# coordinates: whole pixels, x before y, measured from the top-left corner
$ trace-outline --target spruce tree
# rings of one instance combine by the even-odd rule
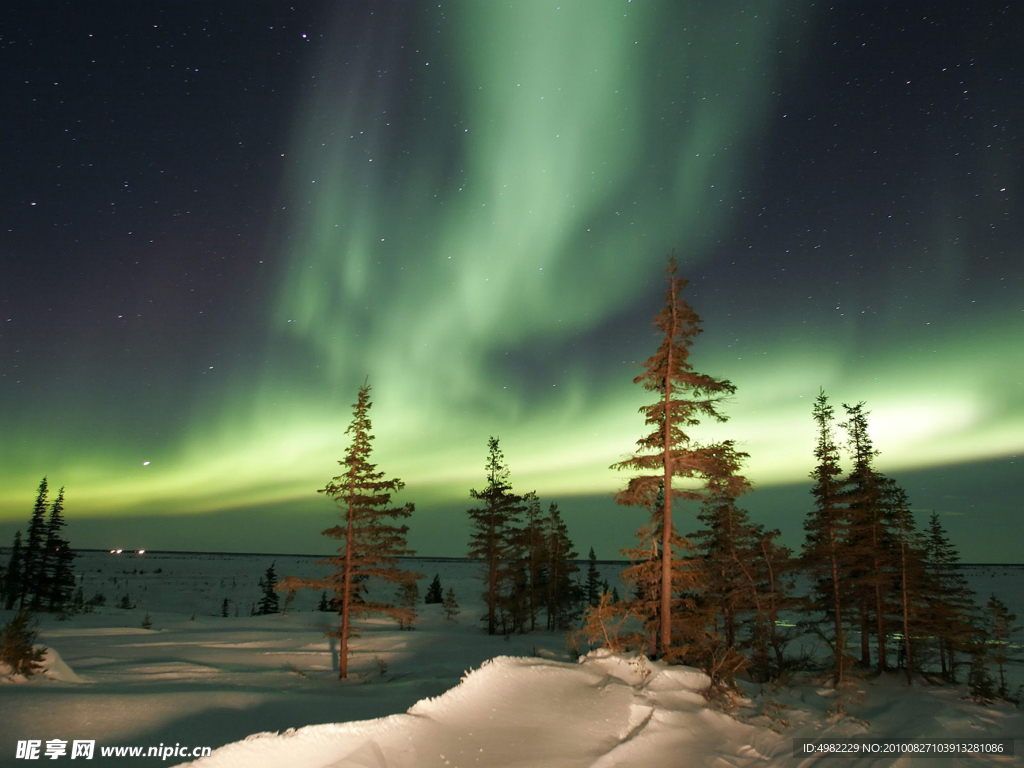
[[[439,578],[439,574],[435,574],[435,575],[427,590],[425,598],[425,604],[438,604],[443,603],[443,589]]]
[[[708,602],[719,616],[727,647],[735,648],[738,644],[736,633],[738,623],[743,614],[757,608],[757,579],[753,569],[762,531],[760,527],[751,523],[747,512],[736,504],[736,498],[725,493],[717,493],[705,500],[697,517],[706,527],[688,536],[704,557],[704,570],[707,580],[704,587]],[[763,611],[758,611],[758,617],[763,618]]]
[[[256,615],[264,615],[275,614],[279,612],[279,597],[277,593],[278,579],[275,568],[276,562],[272,562],[259,582],[259,585],[263,593],[258,603]]]
[[[951,542],[936,513],[932,513],[924,543],[924,565],[927,576],[927,596],[930,612],[928,634],[937,639],[942,676],[949,682],[956,682],[957,654],[971,652],[978,623],[975,596],[959,568],[960,559],[957,549]]]
[[[844,487],[839,459],[839,450],[833,438],[834,409],[829,405],[824,391],[820,391],[812,411],[818,437],[814,453],[817,464],[811,474],[814,484],[811,490],[814,500],[814,508],[808,513],[804,526],[806,536],[801,559],[804,567],[813,579],[811,607],[832,621],[832,683],[837,690],[843,691],[847,655],[845,630],[847,599],[843,582],[847,569],[844,547],[849,526],[846,507],[843,501]],[[843,711],[841,702],[837,710]]]
[[[21,530],[15,532],[10,558],[4,576],[5,610],[11,610],[22,595],[23,576],[23,557]]]
[[[653,321],[662,339],[659,348],[644,364],[645,371],[633,380],[657,396],[657,402],[641,408],[646,425],[653,430],[638,441],[636,454],[614,465],[614,469],[639,472],[629,480],[626,488],[615,496],[621,505],[650,507],[661,485],[663,489],[661,506],[650,528],[659,530],[662,538],[659,544],[660,572],[660,603],[658,607],[659,647],[666,654],[672,645],[672,571],[674,526],[672,513],[675,500],[701,500],[701,489],[673,487],[673,479],[703,481],[722,474],[721,446],[697,444],[687,431],[704,419],[726,421],[720,409],[722,402],[736,390],[728,380],[714,378],[695,371],[689,361],[690,347],[701,330],[700,318],[681,296],[687,281],[678,277],[674,253],[668,267],[665,305]]]
[[[588,554],[588,561],[586,583],[586,596],[587,602],[590,607],[596,607],[601,598],[601,589],[599,573],[597,567],[597,559],[593,548],[591,547]]]
[[[987,652],[983,644],[972,649],[972,659],[968,675],[968,684],[971,697],[980,703],[992,703],[996,697],[995,684],[987,664]]]
[[[68,602],[75,585],[75,579],[72,567],[75,556],[62,532],[66,524],[63,515],[65,490],[61,487],[57,497],[53,503],[47,523],[43,562],[40,569],[43,575],[41,586],[47,602],[47,609],[51,611],[60,609]]]
[[[547,553],[546,518],[542,513],[539,499],[534,491],[525,495],[523,537],[522,548],[525,556],[528,585],[527,592],[527,608],[530,632],[536,628],[537,615],[543,605],[543,598],[547,590],[547,582],[548,574],[546,569]]]
[[[419,600],[419,591],[417,582],[413,580],[399,583],[396,592],[396,602],[402,613],[398,617],[399,629],[404,630],[413,630],[417,614],[416,611]]]
[[[14,674],[19,674],[30,677],[41,669],[45,648],[35,648],[36,633],[31,613],[20,609],[0,631],[0,663],[6,664]]]
[[[391,505],[392,496],[404,487],[402,480],[386,478],[371,461],[373,436],[369,410],[371,405],[369,384],[364,383],[353,406],[353,419],[346,431],[351,437],[351,444],[339,464],[343,471],[319,491],[330,497],[340,510],[341,523],[324,531],[324,535],[340,542],[337,555],[317,562],[333,566],[334,572],[322,579],[285,579],[289,586],[329,590],[333,595],[341,617],[341,626],[331,634],[339,639],[339,678],[348,677],[349,640],[354,637],[353,620],[366,615],[385,615],[399,622],[407,620],[409,609],[367,599],[364,581],[375,578],[395,585],[417,581],[422,575],[399,568],[399,558],[414,554],[406,545],[408,526],[399,523],[413,514],[414,506],[411,502],[399,507]]]
[[[670,563],[672,606],[669,615],[673,621],[672,634],[676,641],[675,645],[662,653],[666,659],[700,665],[704,648],[712,638],[707,629],[710,624],[709,610],[702,605],[704,577],[699,554],[690,542],[674,532],[669,542],[672,555]],[[645,655],[653,657],[661,646],[664,613],[662,609],[662,563],[661,548],[664,540],[660,526],[645,525],[637,533],[637,547],[621,550],[631,563],[621,574],[622,580],[633,588],[633,599],[623,602],[616,610],[634,616],[640,623],[640,633],[625,639],[626,646],[641,649]]]
[[[548,630],[562,630],[569,629],[578,615],[579,590],[575,578],[579,568],[576,562],[578,556],[568,535],[568,529],[561,517],[557,504],[551,502],[545,527],[546,539],[545,553],[547,558],[545,567],[547,592],[545,600],[546,612],[546,625]]]
[[[891,530],[894,541],[901,640],[901,653],[908,685],[912,684],[917,637],[924,635],[930,608],[926,601],[926,580],[923,539],[917,530],[905,491],[893,483],[886,494],[890,505],[889,514]]]
[[[229,600],[226,596],[223,600],[221,608],[221,617],[229,617]]]
[[[891,625],[888,620],[889,606],[894,590],[894,555],[893,538],[886,519],[888,480],[875,469],[874,460],[878,453],[874,448],[868,432],[867,413],[862,402],[852,406],[844,404],[848,420],[841,425],[848,431],[848,447],[854,464],[846,482],[845,501],[847,505],[849,523],[845,551],[850,560],[849,578],[860,614],[861,648],[861,664],[866,668],[871,666],[870,637],[873,632],[876,641],[878,672],[885,672],[888,668],[886,641]]]
[[[759,569],[758,607],[759,615],[758,631],[767,635],[767,642],[774,654],[774,672],[764,664],[760,665],[763,678],[769,678],[782,675],[786,667],[784,647],[792,637],[779,631],[780,616],[783,612],[796,610],[802,601],[795,594],[795,580],[797,569],[792,550],[778,543],[777,539],[782,534],[778,529],[762,531],[759,543],[759,556],[754,562]]]
[[[40,597],[39,593],[44,575],[42,571],[46,532],[46,520],[48,485],[45,475],[39,484],[36,500],[30,520],[26,539],[22,553],[22,582],[19,598],[19,607],[25,608],[26,604],[38,606]]]
[[[1012,651],[1014,647],[1013,639],[1020,629],[1015,623],[1017,617],[1009,611],[1007,607],[995,594],[991,594],[986,609],[988,624],[988,636],[990,648],[990,656],[998,671],[998,685],[996,692],[1000,698],[1010,700],[1010,694],[1006,677],[1006,668],[1009,663],[1018,663],[1023,660],[1015,656]]]
[[[444,600],[442,604],[445,617],[447,621],[454,621],[460,611],[453,588],[449,588],[445,595]]]
[[[487,484],[481,491],[471,490],[470,497],[479,501],[481,505],[468,511],[471,524],[469,558],[482,561],[485,588],[483,596],[487,610],[481,620],[486,622],[488,635],[496,634],[503,600],[515,585],[515,564],[521,555],[521,532],[518,526],[522,512],[522,497],[513,493],[508,469],[497,438],[491,437],[488,442],[488,456],[486,464]]]

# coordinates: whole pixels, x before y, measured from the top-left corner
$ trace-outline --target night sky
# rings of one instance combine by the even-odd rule
[[[643,521],[643,511],[615,507],[609,496],[626,481],[607,467],[625,457],[644,430],[637,408],[651,396],[630,382],[657,343],[650,321],[662,302],[666,256],[676,248],[689,300],[705,322],[691,359],[698,370],[736,383],[728,424],[695,432],[700,439],[734,438],[749,455],[753,516],[799,543],[813,458],[812,400],[822,386],[834,403],[867,401],[880,469],[904,484],[921,518],[937,510],[968,561],[1020,562],[1024,379],[1024,8],[1020,3],[651,2],[647,0],[517,0],[513,2],[238,2],[8,3],[0,18],[0,544],[27,520],[40,476],[66,487],[70,539],[79,546],[322,553],[333,507],[316,493],[336,471],[357,389],[367,375],[373,388],[377,462],[417,505],[409,542],[424,555],[464,555],[469,488],[482,486],[487,437],[499,435],[517,490],[561,502],[578,548],[612,559]]]

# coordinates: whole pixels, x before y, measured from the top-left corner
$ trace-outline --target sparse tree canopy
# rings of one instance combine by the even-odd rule
[[[701,487],[714,477],[728,478],[735,487],[726,489],[736,497],[746,486],[746,481],[729,466],[739,456],[729,444],[700,445],[688,433],[703,420],[726,421],[721,409],[724,400],[734,393],[735,387],[728,381],[696,372],[689,361],[691,344],[701,331],[700,317],[681,296],[687,282],[678,276],[674,254],[668,267],[665,305],[653,321],[661,338],[659,348],[644,364],[644,372],[633,380],[658,396],[657,402],[640,408],[650,432],[638,441],[638,453],[612,466],[617,469],[636,473],[616,497],[617,502],[624,505],[651,507],[661,488],[662,500],[654,522],[662,537],[660,544],[660,571],[659,642],[663,653],[672,645],[672,573],[673,501],[686,499],[699,500],[705,496]],[[687,485],[672,484],[677,478]]]
[[[443,609],[446,620],[450,621],[454,621],[456,616],[460,613],[460,611],[453,588],[449,588],[446,593],[443,603]]]
[[[522,535],[519,525],[523,509],[523,497],[512,492],[509,472],[497,438],[491,437],[488,442],[488,456],[485,468],[488,483],[481,491],[471,490],[470,496],[481,503],[479,507],[468,510],[471,527],[469,558],[482,561],[484,568],[483,577],[485,584],[484,598],[487,611],[481,620],[486,621],[488,634],[495,635],[499,621],[499,611],[503,606],[503,602],[515,589],[516,571],[515,567],[522,554]]]
[[[46,532],[46,513],[48,489],[47,477],[43,477],[38,488],[36,500],[28,527],[28,532],[22,553],[22,582],[19,599],[19,607],[24,608],[27,604],[38,607],[41,598],[40,590],[44,576],[43,572]]]
[[[844,550],[849,524],[846,508],[842,501],[844,487],[839,459],[839,450],[833,434],[834,411],[822,389],[816,399],[813,410],[817,439],[814,455],[817,463],[811,474],[814,484],[811,490],[814,500],[814,507],[808,514],[804,524],[806,535],[801,562],[812,578],[812,591],[809,602],[809,608],[832,620],[832,681],[837,690],[843,691],[846,657],[845,615],[847,600],[842,580],[847,574]],[[842,710],[841,702],[836,709]]]
[[[386,615],[401,623],[411,620],[409,608],[376,601],[365,596],[365,581],[378,580],[394,584],[415,583],[422,575],[399,568],[399,558],[415,554],[406,545],[407,526],[398,522],[411,516],[415,507],[410,503],[397,507],[392,505],[392,496],[405,487],[401,480],[386,478],[371,461],[373,435],[369,412],[371,405],[369,384],[363,384],[353,407],[353,418],[345,433],[351,436],[351,443],[343,459],[338,462],[343,471],[319,491],[330,497],[340,510],[341,523],[325,530],[322,534],[340,542],[337,555],[317,562],[333,566],[334,572],[322,579],[299,579],[292,576],[282,580],[279,589],[311,588],[330,591],[341,617],[341,627],[331,634],[339,639],[339,677],[348,677],[349,640],[354,636],[352,620],[367,615]]]
[[[579,588],[574,577],[578,572],[579,568],[575,561],[578,556],[568,535],[568,530],[555,503],[551,503],[545,528],[547,541],[545,546],[546,562],[546,590],[547,628],[551,630],[569,629],[578,616]]]

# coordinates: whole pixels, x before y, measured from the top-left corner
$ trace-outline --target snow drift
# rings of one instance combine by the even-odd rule
[[[716,755],[735,766],[764,761],[763,749],[774,746],[780,737],[768,729],[747,725],[707,708],[701,693],[709,681],[702,673],[686,667],[671,667],[597,651],[575,664],[532,658],[498,657],[466,675],[460,684],[439,697],[418,702],[405,714],[367,721],[308,727],[279,734],[262,733],[223,747],[193,764],[205,768],[258,768],[262,766],[302,766],[306,768],[420,768],[424,766],[528,766],[542,768],[560,766],[679,765],[683,754]]]

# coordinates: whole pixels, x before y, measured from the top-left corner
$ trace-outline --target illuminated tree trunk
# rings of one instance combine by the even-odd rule
[[[700,446],[684,431],[704,418],[720,421],[727,420],[719,411],[719,403],[736,391],[732,383],[695,372],[688,361],[690,345],[701,330],[699,315],[679,296],[687,281],[677,277],[674,254],[670,261],[665,305],[653,321],[662,338],[658,350],[644,364],[645,372],[633,380],[658,395],[656,403],[641,408],[646,425],[653,430],[638,441],[638,453],[614,465],[614,469],[640,471],[615,498],[619,504],[644,507],[652,511],[652,520],[647,532],[658,535],[653,544],[660,547],[656,569],[658,590],[656,651],[662,655],[668,654],[673,642],[673,550],[674,544],[673,499],[703,501],[707,492],[703,489],[673,487],[673,478],[695,480],[705,485],[717,477],[727,477],[733,493],[738,495],[750,485],[734,471],[744,454],[734,451],[730,442]],[[659,489],[662,495],[657,504]]]

